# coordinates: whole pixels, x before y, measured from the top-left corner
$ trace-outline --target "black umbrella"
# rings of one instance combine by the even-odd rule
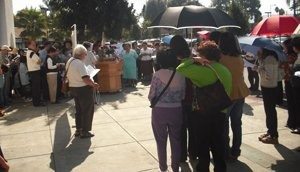
[[[172,28],[176,29],[195,28],[212,28],[217,29],[227,27],[233,27],[240,28],[235,21],[229,15],[222,11],[218,9],[214,8],[208,8],[201,6],[197,6],[192,5],[188,6],[170,7],[156,17],[149,28]]]

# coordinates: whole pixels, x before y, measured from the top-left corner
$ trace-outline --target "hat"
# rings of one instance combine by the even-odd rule
[[[10,47],[7,45],[3,45],[1,48],[1,50],[4,50],[11,51]]]

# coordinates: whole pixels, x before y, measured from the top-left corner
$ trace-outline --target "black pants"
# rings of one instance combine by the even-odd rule
[[[82,131],[86,132],[91,130],[92,128],[92,124],[94,112],[94,102],[93,89],[89,86],[85,86],[83,87],[72,87],[70,88],[72,96],[74,97],[76,113],[75,112],[75,117],[76,129],[82,129]]]
[[[214,172],[225,172],[226,170],[225,155],[224,157],[225,151],[225,139],[224,135],[225,125],[225,120],[226,114],[221,112],[217,112],[219,113],[202,115],[200,114],[193,114],[198,115],[197,124],[194,128],[196,129],[195,134],[195,138],[197,145],[197,154],[199,158],[199,161],[196,168],[198,172],[209,172],[210,156],[210,151],[212,151],[213,158],[214,162]]]
[[[46,69],[43,67],[41,69],[40,75],[41,73],[41,86],[42,92],[41,90],[43,100],[45,101],[49,100],[49,91],[47,79]]]
[[[277,99],[276,104],[279,105],[283,104],[283,85],[282,81],[279,81],[277,87]]]
[[[259,84],[259,77],[258,72],[254,71],[253,71],[251,67],[247,67],[248,73],[248,79],[250,83],[251,86],[249,87],[254,90],[258,90]]]
[[[192,128],[191,116],[192,114],[192,107],[188,105],[185,105],[182,107],[183,111],[183,120],[181,140],[181,162],[185,162],[187,159],[188,154],[190,158],[195,159],[196,157],[195,143],[194,138],[194,134]]]
[[[34,71],[28,72],[31,79],[32,91],[32,101],[34,106],[39,106],[41,101],[40,99],[41,97],[41,74],[39,69],[38,71]]]
[[[273,137],[278,137],[278,133],[277,128],[278,124],[277,117],[276,104],[277,96],[276,91],[277,93],[277,87],[273,88],[271,88],[261,87],[262,91],[263,98],[264,108],[266,115],[266,125],[268,129],[267,133]]]
[[[285,90],[287,101],[288,115],[287,126],[290,128],[294,128],[296,127],[295,114],[296,116],[295,111],[295,105],[296,105],[294,100],[293,89],[291,83],[289,81],[285,81]]]
[[[295,128],[300,128],[300,87],[293,87],[293,98],[295,105],[294,103],[295,109],[295,114],[294,118],[295,122]]]

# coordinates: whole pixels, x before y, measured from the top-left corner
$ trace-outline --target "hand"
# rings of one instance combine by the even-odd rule
[[[93,84],[93,88],[96,90],[101,86],[97,83],[95,81]]]
[[[194,62],[197,64],[206,65],[211,63],[212,62],[204,58],[200,57],[193,57]]]

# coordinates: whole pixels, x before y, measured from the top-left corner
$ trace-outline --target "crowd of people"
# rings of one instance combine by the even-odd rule
[[[166,161],[167,157],[166,146],[168,137],[170,138],[172,162],[171,167],[174,172],[179,171],[179,165],[188,159],[193,160],[198,159],[197,171],[209,171],[210,157],[210,151],[212,152],[215,171],[226,171],[226,161],[236,161],[241,154],[242,134],[242,117],[245,98],[253,91],[258,91],[260,84],[266,117],[267,132],[257,138],[263,143],[272,144],[278,144],[278,134],[276,104],[282,104],[282,80],[284,80],[285,92],[287,100],[288,117],[287,126],[293,133],[300,134],[299,102],[300,98],[300,63],[299,59],[300,49],[300,38],[291,38],[285,41],[282,46],[287,57],[287,61],[280,61],[276,52],[271,49],[261,48],[254,59],[240,49],[236,36],[229,32],[215,32],[210,34],[210,39],[194,44],[192,50],[182,36],[177,35],[172,38],[169,45],[160,42],[148,43],[127,42],[122,44],[122,48],[118,49],[117,44],[103,45],[99,42],[92,43],[87,41],[77,45],[72,50],[72,42],[67,40],[63,43],[44,41],[39,47],[35,40],[27,40],[27,50],[13,48],[6,45],[1,46],[0,62],[1,66],[0,73],[0,99],[1,117],[5,114],[1,111],[11,104],[14,97],[22,97],[27,103],[32,101],[33,107],[45,106],[47,102],[58,103],[61,98],[71,95],[75,102],[75,120],[76,126],[75,137],[86,138],[95,136],[91,133],[94,110],[94,99],[93,92],[98,88],[97,77],[90,77],[86,66],[95,68],[96,63],[103,58],[115,58],[123,61],[123,71],[122,76],[124,87],[135,87],[138,81],[151,82],[150,91],[148,97],[152,103],[155,98],[157,102],[152,108],[152,127],[156,142],[159,162],[160,171],[167,171],[168,167]],[[226,93],[231,100],[231,105],[224,109],[204,114],[198,111],[195,99],[198,94],[196,90],[213,84],[218,81],[222,84]],[[248,67],[248,78],[251,85],[248,89],[244,79],[244,60],[254,62],[254,67]],[[70,95],[61,91],[64,75],[69,79]],[[233,130],[232,141],[229,140],[229,129]]]
[[[157,145],[159,164],[160,171],[167,171],[168,167],[166,161],[166,147],[167,139],[169,136],[171,147],[171,165],[172,171],[179,171],[179,164],[186,161],[188,159],[193,160],[198,159],[196,171],[209,171],[210,157],[210,150],[212,153],[214,164],[214,171],[226,171],[226,162],[235,162],[241,154],[242,134],[242,117],[245,98],[253,91],[257,91],[260,84],[266,117],[266,122],[267,132],[257,138],[264,144],[278,144],[278,131],[276,105],[282,105],[282,96],[282,80],[284,79],[285,91],[287,102],[288,116],[287,127],[290,128],[292,133],[299,134],[299,80],[300,72],[299,67],[300,38],[289,39],[282,44],[287,57],[287,61],[280,61],[275,50],[262,47],[256,54],[257,58],[254,63],[254,67],[248,69],[250,81],[255,78],[248,89],[244,79],[244,60],[245,54],[240,48],[236,36],[228,32],[214,32],[211,38],[198,44],[194,50],[191,52],[189,46],[181,36],[174,36],[171,40],[170,46],[168,50],[162,50],[157,52],[157,65],[159,68],[153,75],[149,95],[148,97],[151,102],[158,97],[160,98],[152,109],[152,127]],[[195,104],[194,100],[198,93],[195,88],[203,88],[216,82],[219,79],[231,100],[231,105],[225,109],[205,114],[195,108]],[[230,142],[229,131],[231,125],[232,135],[232,142]],[[259,85],[256,81],[260,81]]]

